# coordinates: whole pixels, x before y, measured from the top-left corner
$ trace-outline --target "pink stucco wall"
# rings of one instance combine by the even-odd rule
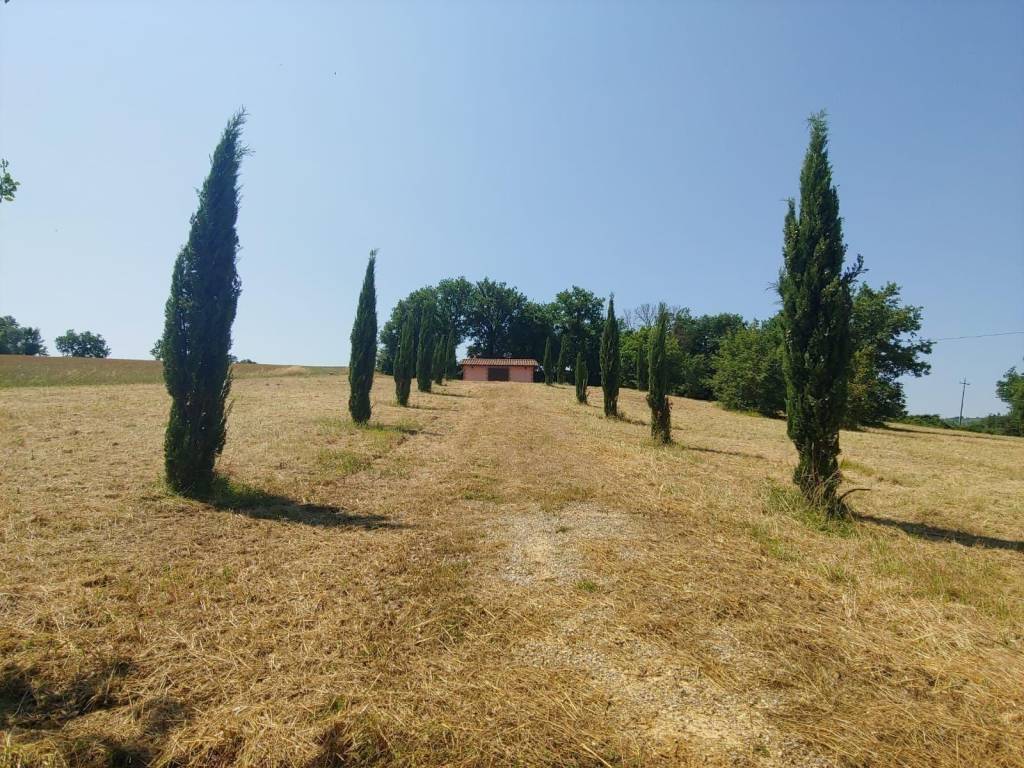
[[[533,383],[533,366],[508,366],[509,374],[509,381],[523,383]],[[468,381],[488,381],[488,366],[482,365],[465,365],[463,368],[463,380]]]

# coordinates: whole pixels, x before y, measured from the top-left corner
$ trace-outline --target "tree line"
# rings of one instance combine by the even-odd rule
[[[20,325],[13,316],[2,316],[0,320],[0,354],[9,354],[48,357],[48,351],[39,329]],[[63,356],[89,358],[105,358],[110,356],[110,348],[102,336],[89,331],[77,332],[69,328],[65,333],[55,339],[56,350]]]
[[[653,437],[663,444],[672,441],[670,394],[674,386],[706,387],[710,394],[730,392],[731,404],[771,413],[783,402],[788,434],[799,454],[793,480],[808,500],[832,515],[846,514],[839,486],[839,431],[860,396],[902,403],[896,374],[928,370],[920,358],[931,346],[917,337],[921,308],[901,306],[897,286],[855,288],[864,266],[861,257],[846,265],[838,198],[827,148],[827,126],[823,113],[810,118],[810,140],[800,175],[799,198],[788,201],[783,227],[783,260],[777,286],[783,309],[764,324],[727,316],[696,318],[662,304],[653,312],[639,308],[640,328],[616,316],[613,296],[607,302],[577,286],[559,293],[549,306],[531,302],[517,289],[486,279],[474,284],[460,277],[417,290],[399,302],[378,334],[375,287],[376,250],[370,252],[351,336],[349,411],[355,423],[366,423],[372,416],[370,393],[376,368],[393,375],[397,403],[407,405],[413,377],[422,392],[455,373],[455,347],[467,338],[471,355],[543,357],[546,383],[562,382],[571,367],[578,401],[585,404],[595,370],[602,387],[605,416],[617,419],[619,386],[632,374],[638,387],[646,388]],[[188,240],[175,260],[160,347],[171,405],[164,445],[166,480],[173,491],[200,497],[211,492],[216,458],[225,445],[230,375],[231,330],[241,286],[236,270],[239,163],[248,151],[241,142],[245,111],[232,116],[212,156],[210,172],[201,189]],[[1006,387],[1016,399],[1023,387],[1016,377]],[[703,375],[681,375],[704,366]]]
[[[450,348],[449,373],[454,374],[454,348],[467,341],[469,356],[534,358],[541,361],[545,376],[559,383],[576,380],[577,356],[586,364],[588,386],[599,384],[601,336],[604,328],[605,299],[577,285],[558,293],[550,303],[531,302],[519,289],[486,278],[474,284],[460,276],[415,290],[397,303],[380,333],[379,365],[382,372],[392,375],[403,324],[411,318],[414,339],[418,337],[424,317],[435,334],[444,334]],[[694,315],[690,308],[644,304],[616,318],[616,332],[620,337],[620,382],[625,386],[647,390],[647,361],[652,337],[662,309],[666,317],[667,394],[720,402],[724,407],[778,417],[786,413],[786,392],[783,374],[783,320],[781,312],[765,321],[745,321],[740,314],[728,313]],[[852,292],[851,326],[852,368],[843,427],[877,426],[906,416],[905,394],[900,376],[923,376],[931,370],[925,358],[933,344],[919,336],[923,308],[903,304],[897,284],[888,283],[876,289],[862,282]]]

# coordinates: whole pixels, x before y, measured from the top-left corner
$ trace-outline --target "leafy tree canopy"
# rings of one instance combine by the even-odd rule
[[[0,354],[9,354],[37,356],[46,356],[48,353],[39,328],[24,327],[20,326],[13,316],[2,316],[0,320]]]
[[[55,343],[58,351],[64,356],[87,358],[107,358],[110,354],[110,349],[101,335],[86,331],[77,334],[73,329],[69,329],[65,334],[56,338]]]

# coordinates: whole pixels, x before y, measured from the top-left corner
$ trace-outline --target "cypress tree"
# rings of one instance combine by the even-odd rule
[[[450,380],[456,377],[458,370],[458,363],[456,355],[457,341],[454,329],[449,332],[446,345],[447,350],[446,367],[446,377]]]
[[[421,320],[417,349],[416,374],[418,390],[422,392],[430,392],[432,380],[432,330],[429,316],[423,316]]]
[[[621,366],[619,344],[619,328],[614,309],[614,297],[610,296],[607,316],[601,339],[600,358],[604,411],[606,417],[618,417],[617,404]]]
[[[375,262],[377,250],[373,249],[370,254],[359,299],[356,315],[351,334],[351,349],[349,371],[350,394],[348,407],[353,421],[360,424],[365,423],[370,419],[371,411],[370,393],[372,388],[375,368],[377,347],[377,328],[375,278]]]
[[[432,364],[432,374],[434,383],[440,386],[443,382],[447,357],[446,351],[447,349],[446,339],[439,334],[434,344]]]
[[[636,373],[637,389],[640,391],[645,391],[647,387],[646,378],[648,372],[647,345],[641,342],[637,344],[636,365]]]
[[[544,381],[546,385],[551,386],[553,379],[552,363],[551,342],[551,337],[548,336],[545,343],[543,358]]]
[[[165,478],[173,492],[199,497],[210,492],[216,458],[222,451],[226,437],[227,399],[231,386],[230,363],[231,331],[241,287],[236,268],[238,241],[236,229],[239,201],[238,177],[241,159],[248,152],[239,140],[246,116],[244,110],[235,114],[228,122],[211,159],[211,168],[199,194],[198,210],[192,217],[188,242],[179,253],[174,265],[170,293],[165,309],[165,326],[162,340],[164,381],[172,402],[164,440]]]
[[[585,404],[588,402],[587,397],[588,372],[585,360],[581,351],[577,352],[575,370],[575,385],[577,401],[581,404]]]
[[[397,403],[401,406],[408,406],[413,371],[414,323],[411,313],[404,320],[395,359],[393,375],[395,382]]]
[[[563,334],[559,340],[559,351],[556,374],[556,382],[559,384],[565,384],[565,371],[567,363],[566,354],[567,356],[567,347],[565,335]]]
[[[860,256],[850,270],[842,271],[845,253],[837,192],[833,184],[827,145],[827,123],[823,112],[810,117],[810,140],[801,171],[799,214],[792,198],[788,203],[784,226],[784,261],[778,284],[782,305],[788,434],[799,452],[794,480],[809,501],[822,506],[831,517],[845,514],[835,494],[841,478],[838,463],[840,427],[845,411],[852,350],[850,320],[852,310],[851,285],[863,269]]]
[[[647,401],[651,411],[651,433],[653,438],[662,443],[671,443],[671,427],[670,404],[668,398],[668,367],[666,353],[666,343],[668,323],[668,313],[663,303],[659,308],[658,319],[649,343],[648,357],[649,361],[648,383],[649,389]]]

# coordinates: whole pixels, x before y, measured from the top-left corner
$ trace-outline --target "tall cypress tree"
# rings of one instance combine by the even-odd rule
[[[396,391],[396,400],[399,406],[407,406],[409,398],[414,366],[413,356],[414,346],[414,321],[411,312],[405,318],[400,336],[393,369]]]
[[[544,371],[544,380],[546,385],[551,386],[553,379],[551,341],[551,337],[548,336],[545,343],[542,366]]]
[[[588,373],[587,366],[582,351],[578,351],[576,356],[575,375],[575,388],[577,401],[582,404],[586,404],[588,401],[587,395]]]
[[[782,320],[784,331],[784,370],[787,394],[787,430],[798,451],[798,463],[793,479],[810,502],[822,505],[830,516],[845,515],[836,493],[841,477],[838,463],[840,427],[845,411],[852,350],[850,320],[852,310],[851,285],[863,269],[860,256],[850,270],[842,270],[845,255],[837,191],[832,183],[825,113],[810,117],[810,140],[801,171],[799,213],[793,200],[789,200],[784,225],[784,263],[777,286],[782,300]]]
[[[668,398],[668,366],[666,352],[666,346],[668,323],[668,313],[663,303],[659,307],[658,318],[650,339],[648,353],[649,365],[647,402],[651,410],[651,433],[653,438],[662,443],[669,443],[671,439],[671,427],[670,404]]]
[[[636,365],[636,373],[637,389],[640,391],[645,391],[647,387],[646,379],[648,372],[648,364],[647,345],[641,342],[637,344]]]
[[[602,335],[600,350],[601,380],[603,393],[604,412],[606,417],[618,417],[617,405],[621,368],[619,344],[619,327],[614,310],[614,297],[610,296],[607,316]]]
[[[565,372],[567,364],[567,345],[564,332],[559,338],[559,351],[556,374],[556,382],[559,384],[565,384]]]
[[[350,338],[351,348],[349,371],[350,394],[348,407],[353,421],[357,423],[365,423],[370,419],[371,411],[370,393],[372,388],[375,368],[377,347],[377,328],[375,278],[375,261],[378,250],[372,249],[370,254],[358,303],[357,311]]]
[[[441,385],[443,382],[447,357],[446,352],[447,346],[445,337],[438,335],[434,343],[434,347],[432,361],[432,377],[435,384]]]
[[[456,355],[457,341],[455,331],[453,328],[449,333],[446,343],[446,350],[447,354],[446,361],[446,377],[450,380],[456,377],[458,370],[458,363]]]
[[[433,349],[432,340],[433,336],[432,329],[432,318],[426,314],[421,319],[419,337],[417,348],[416,373],[418,390],[422,392],[430,392],[432,379],[432,355]]]
[[[239,202],[238,178],[241,159],[248,152],[239,139],[246,117],[244,109],[231,117],[213,154],[210,172],[200,191],[198,209],[192,217],[188,241],[175,260],[169,297],[165,309],[165,326],[162,340],[164,381],[172,402],[164,442],[166,481],[175,492],[199,497],[209,492],[214,476],[214,464],[226,441],[226,403],[231,383],[229,352],[240,284],[236,269],[236,257],[239,245],[236,230]]]

